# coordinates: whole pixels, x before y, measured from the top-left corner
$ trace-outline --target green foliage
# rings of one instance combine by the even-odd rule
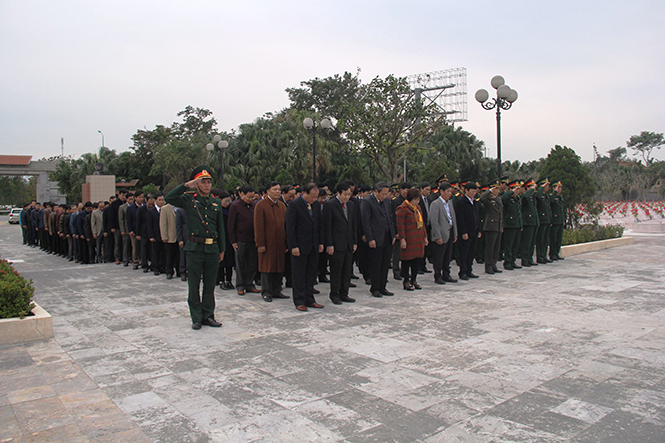
[[[143,186],[142,190],[144,194],[152,194],[154,197],[159,190],[159,188],[156,184],[151,183],[144,186]]]
[[[570,217],[574,216],[574,211],[569,211],[575,206],[581,203],[588,202],[595,192],[596,187],[589,174],[588,168],[583,165],[580,158],[573,149],[556,145],[550,152],[540,173],[540,177],[546,177],[553,181],[561,181],[563,185],[562,195],[564,200],[564,206],[567,212]],[[578,221],[574,219],[569,219],[567,224],[574,225]]]
[[[28,281],[19,274],[6,260],[0,259],[0,319],[9,318],[22,318],[29,314],[34,307],[34,303],[32,303],[32,297],[34,293],[34,288],[32,285],[32,280]]]
[[[624,227],[620,225],[612,225],[602,226],[595,223],[591,224],[581,225],[578,229],[572,230],[564,229],[562,245],[569,245],[576,244],[622,237],[624,231]]]
[[[652,156],[651,158],[654,149],[660,149],[665,143],[665,135],[662,133],[658,133],[646,131],[642,131],[639,135],[635,135],[631,136],[626,145],[633,150],[635,155],[641,155],[646,167],[650,166],[653,161]]]
[[[28,177],[18,176],[0,176],[0,205],[7,205],[17,207],[22,207],[23,204],[30,201],[36,197],[36,177],[32,176]]]

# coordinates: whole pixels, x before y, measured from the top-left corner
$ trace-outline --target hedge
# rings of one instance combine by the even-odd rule
[[[28,315],[35,306],[32,300],[34,293],[34,288],[32,285],[32,280],[28,281],[17,272],[6,260],[0,259],[0,319],[9,318],[23,318]]]
[[[590,242],[622,237],[624,231],[624,227],[620,225],[611,225],[603,226],[596,224],[586,224],[575,230],[564,230],[562,245],[569,245]]]

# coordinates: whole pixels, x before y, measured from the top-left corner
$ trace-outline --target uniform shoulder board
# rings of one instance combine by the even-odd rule
[[[187,191],[183,194],[193,194],[197,191],[193,189],[191,190]]]

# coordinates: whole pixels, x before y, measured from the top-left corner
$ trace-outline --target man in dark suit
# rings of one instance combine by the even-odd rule
[[[176,230],[180,256],[180,266],[179,266],[181,281],[187,281],[186,256],[184,248],[187,241],[187,229],[186,214],[183,208],[176,207]]]
[[[148,210],[148,235],[152,248],[152,267],[155,275],[166,272],[165,259],[165,250],[160,229],[160,212],[161,208],[165,203],[163,191],[156,193],[155,206]]]
[[[352,303],[356,300],[349,297],[348,293],[353,267],[353,254],[357,247],[356,205],[349,202],[352,193],[350,185],[346,181],[337,185],[337,195],[326,202],[323,207],[324,242],[330,263],[330,298],[333,303],[338,305],[344,302]]]
[[[141,266],[144,273],[149,272],[150,268],[148,263],[151,258],[151,244],[149,234],[149,217],[148,212],[154,205],[155,200],[153,194],[147,194],[146,199],[146,204],[140,207],[138,211],[136,228],[137,230],[137,238],[140,242],[141,260]]]
[[[395,228],[391,214],[390,202],[387,198],[389,194],[389,188],[387,182],[378,182],[375,187],[373,194],[362,200],[361,207],[361,214],[364,233],[369,250],[369,268],[371,283],[370,291],[373,297],[391,296],[395,294],[386,289],[388,271],[392,250],[392,246],[395,242]]]
[[[458,200],[455,206],[455,210],[459,237],[458,236],[459,267],[460,265],[459,277],[463,280],[469,280],[469,278],[479,278],[472,271],[472,264],[474,260],[477,240],[481,235],[479,228],[479,204],[474,200],[478,190],[476,183],[469,181],[463,185],[466,194]]]
[[[427,182],[421,182],[419,187],[421,192],[421,199],[419,204],[424,224],[426,228],[428,238],[430,238],[431,232],[431,224],[429,218],[430,201],[429,198],[432,190],[431,185]],[[432,259],[432,244],[428,243],[425,248],[425,254],[422,259],[421,266],[419,270],[419,274],[429,273],[433,272],[427,268],[426,264],[428,258]]]
[[[286,212],[286,230],[289,249],[291,253],[292,271],[293,301],[298,311],[307,311],[308,307],[315,308],[323,308],[323,305],[316,303],[314,296],[314,285],[317,277],[319,253],[323,252],[323,225],[321,215],[320,205],[317,200],[319,193],[318,187],[313,182],[305,186],[302,196],[291,201]]]

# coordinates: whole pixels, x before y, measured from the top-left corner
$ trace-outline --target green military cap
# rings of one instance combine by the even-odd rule
[[[544,178],[542,178],[537,182],[538,186],[544,186],[550,183],[548,178],[546,177]]]
[[[532,178],[529,178],[524,184],[525,187],[528,187],[536,183],[535,182]]]
[[[396,183],[390,186],[390,190],[391,189],[395,191],[399,190],[400,184]]]
[[[489,189],[490,187],[490,185],[488,184],[486,184],[484,185],[480,187],[479,186],[479,191],[482,192],[483,192]]]
[[[562,187],[562,182],[559,180],[555,181],[554,180],[551,184],[552,188],[553,187],[561,185]]]
[[[451,187],[455,188],[459,188],[460,184],[459,181],[456,180],[451,182],[450,181]]]
[[[210,168],[208,166],[204,165],[200,165],[194,169],[190,175],[190,180],[194,180],[200,178],[212,178],[209,172]]]
[[[514,189],[512,188],[517,188],[521,186],[522,186],[523,182],[522,180],[517,179],[508,183],[509,188]]]
[[[504,176],[499,179],[501,184],[509,184],[510,180],[508,176]]]
[[[499,186],[503,183],[509,183],[506,181],[504,182],[503,179],[496,179],[494,180],[489,182],[487,186],[489,187],[487,188],[501,187]]]
[[[437,178],[436,183],[439,184],[443,182],[447,182],[448,181],[447,174],[444,174]]]

